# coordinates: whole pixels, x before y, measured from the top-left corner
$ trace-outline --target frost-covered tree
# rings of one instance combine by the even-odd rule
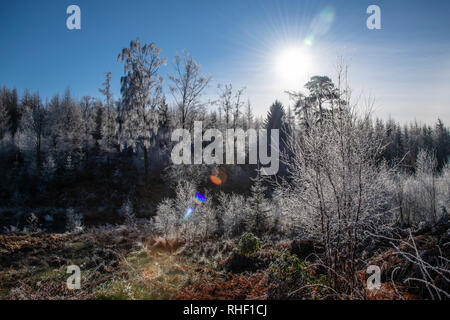
[[[233,118],[233,129],[242,128],[243,126],[241,119],[242,112],[241,109],[243,106],[242,96],[245,88],[241,88],[236,92],[235,96]]]
[[[68,208],[66,212],[66,232],[71,233],[76,233],[81,232],[85,229],[84,228],[82,221],[82,215],[79,213],[75,213],[74,209],[72,208]]]
[[[254,117],[250,100],[249,101],[248,99],[245,113],[244,130],[249,130],[247,129],[253,128],[254,122]]]
[[[251,221],[249,217],[250,210],[244,196],[233,193],[232,194],[228,194],[221,192],[218,198],[218,204],[216,217],[218,232],[228,237],[233,237],[238,236],[250,227],[249,225]]]
[[[161,85],[163,80],[158,73],[161,66],[166,61],[160,57],[160,49],[153,43],[142,45],[138,38],[130,43],[129,48],[124,48],[117,59],[124,64],[124,71],[125,75],[121,78],[121,95],[122,93],[121,109],[124,122],[122,126],[121,139],[121,143],[134,148],[138,146],[142,147],[144,158],[145,179],[148,177],[149,171],[148,149],[150,145],[152,137],[157,133],[157,127],[158,121],[157,108],[160,103],[161,97]]]
[[[312,122],[309,127],[289,139],[289,146],[293,155],[287,162],[290,175],[288,182],[281,187],[284,201],[292,216],[299,216],[300,227],[309,237],[314,238],[323,243],[326,253],[324,262],[330,269],[343,276],[353,275],[355,254],[359,246],[367,236],[367,232],[377,233],[384,229],[391,220],[393,211],[392,186],[390,182],[388,169],[377,163],[378,156],[382,153],[384,145],[382,141],[374,139],[371,128],[370,114],[356,114],[356,106],[350,106],[350,96],[346,96],[346,102],[338,113],[331,117],[323,117],[321,122]],[[335,284],[335,276],[330,273],[331,285]],[[352,278],[348,281],[353,283],[356,279]]]
[[[79,106],[71,96],[69,88],[67,88],[62,100],[59,96],[55,96],[50,102],[48,107],[49,123],[46,130],[50,140],[49,148],[53,154],[54,158],[58,165],[64,166],[69,154],[72,158],[72,163],[77,162],[82,154],[83,146],[84,126],[82,122],[83,116]]]
[[[248,200],[249,220],[248,225],[251,231],[257,235],[261,235],[268,230],[269,226],[269,219],[271,208],[270,204],[265,195],[266,189],[261,176],[258,172],[258,176],[253,180],[253,184],[251,188],[251,194]]]
[[[129,227],[133,228],[136,227],[137,222],[136,217],[134,210],[132,201],[129,199],[127,199],[120,209],[121,213],[124,217],[124,224]]]
[[[223,113],[224,118],[223,118],[225,129],[235,128],[242,126],[239,120],[242,113],[241,109],[243,105],[243,96],[245,88],[239,89],[234,93],[232,84],[227,84],[223,85],[219,84],[218,86],[219,92],[219,98],[217,102],[219,105],[219,109],[221,113]]]
[[[219,102],[219,108],[222,115],[223,112],[223,119],[225,127],[225,129],[227,129],[231,127],[232,120],[233,104],[232,100],[233,98],[233,92],[232,85],[230,84],[220,85],[219,83],[218,88],[220,91],[218,104]]]
[[[8,130],[9,116],[6,107],[5,102],[4,104],[3,92],[0,92],[0,140],[3,144],[3,139]]]
[[[422,222],[436,222],[440,217],[443,211],[447,211],[450,206],[450,181],[448,180],[449,168],[448,164],[443,168],[441,172],[437,171],[438,163],[434,152],[421,149],[418,154],[415,174],[400,174],[396,177],[397,187],[397,202],[399,209],[399,221],[408,225],[413,225]]]
[[[27,137],[27,141],[31,146],[34,150],[35,154],[36,164],[38,174],[39,176],[42,164],[42,144],[43,139],[44,131],[47,119],[47,115],[45,107],[43,105],[38,93],[31,96],[25,95],[22,100],[22,104],[23,114],[21,121],[21,128]]]
[[[161,103],[158,108],[158,126],[160,129],[163,128],[169,128],[170,124],[169,106],[168,105],[164,96],[161,101]]]
[[[200,67],[190,54],[186,51],[184,51],[183,56],[175,56],[174,65],[174,73],[167,76],[171,82],[170,87],[170,91],[175,101],[176,113],[178,124],[184,129],[191,129],[193,126],[193,122],[200,110],[205,104],[201,99],[202,93],[208,85],[212,78],[201,74]]]
[[[166,97],[162,97],[161,102],[158,107],[157,114],[158,112],[158,130],[157,134],[153,137],[153,149],[152,160],[157,167],[155,168],[159,169],[166,165],[170,160],[170,155],[172,143],[171,140],[171,125],[173,121],[173,115],[166,101]]]
[[[117,114],[114,104],[113,95],[111,91],[111,72],[107,72],[105,81],[102,86],[98,91],[103,94],[105,98],[104,103],[104,107],[101,113],[101,125],[99,129],[100,136],[101,140],[101,145],[104,150],[108,152],[113,150],[117,146],[117,141],[118,125],[116,120]]]
[[[166,235],[171,235],[182,236],[188,239],[192,239],[195,237],[205,237],[214,233],[216,229],[215,224],[215,214],[210,197],[208,193],[204,193],[207,199],[203,204],[195,203],[194,199],[197,189],[194,184],[188,181],[182,180],[177,185],[175,189],[175,198],[162,201],[158,207],[157,211],[157,215],[155,219],[156,230]]]
[[[89,159],[90,151],[93,147],[95,143],[94,134],[96,127],[96,110],[100,109],[99,103],[89,96],[82,96],[80,103],[80,108],[82,120],[82,139],[83,151],[86,162],[86,164]]]
[[[108,106],[113,106],[113,95],[111,91],[111,72],[107,72],[105,76],[105,81],[106,82],[102,83],[102,87],[99,90],[100,93],[104,95],[105,99],[105,105]]]

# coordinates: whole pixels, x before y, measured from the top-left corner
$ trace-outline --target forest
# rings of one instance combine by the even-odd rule
[[[287,106],[275,100],[265,116],[256,116],[245,89],[228,84],[217,85],[214,99],[204,94],[212,84],[212,77],[204,74],[198,62],[186,51],[170,60],[171,71],[164,79],[159,70],[166,61],[156,43],[143,44],[136,38],[118,54],[118,63],[123,64],[123,74],[117,79],[108,71],[96,97],[86,96],[76,100],[68,87],[64,93],[48,98],[27,90],[23,92],[3,86],[0,93],[0,299],[428,299],[449,299],[450,295],[450,165],[450,134],[448,126],[437,115],[434,124],[415,121],[405,123],[377,118],[373,115],[374,100],[354,97],[347,79],[347,66],[341,63],[336,75],[315,75],[297,91],[286,92],[292,102]],[[228,129],[279,130],[279,169],[276,175],[262,176],[260,164],[224,161],[220,164],[173,164],[170,155],[176,143],[171,137],[174,129],[185,129],[192,133],[196,121],[202,121],[202,130],[217,129],[224,135]],[[78,265],[83,273],[79,290],[68,290],[66,269],[70,265]],[[376,289],[369,289],[367,269],[370,265],[380,268],[380,283]],[[120,81],[120,96],[115,98],[111,89],[112,81]]]

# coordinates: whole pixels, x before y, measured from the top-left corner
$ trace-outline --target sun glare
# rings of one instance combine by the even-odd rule
[[[289,87],[293,87],[296,86],[307,77],[308,73],[311,68],[311,60],[305,48],[299,46],[297,47],[288,47],[282,50],[278,55],[276,59],[276,70],[278,75],[283,83]]]

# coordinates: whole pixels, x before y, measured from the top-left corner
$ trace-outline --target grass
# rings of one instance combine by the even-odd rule
[[[189,279],[195,276],[195,272],[196,266],[185,257],[164,250],[144,247],[137,251],[132,252],[122,260],[120,268],[124,274],[121,278],[109,281],[98,286],[95,291],[94,296],[98,299],[105,299],[109,300],[122,299],[154,300],[161,299],[170,299],[175,297]]]

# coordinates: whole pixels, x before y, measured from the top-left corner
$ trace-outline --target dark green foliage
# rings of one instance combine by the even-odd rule
[[[245,233],[241,238],[240,240],[238,250],[237,248],[237,253],[243,255],[248,256],[252,255],[256,253],[260,250],[261,246],[261,242],[254,234],[250,233]]]
[[[269,282],[271,286],[268,293],[269,299],[288,299],[294,291],[304,286],[316,283],[318,281],[309,274],[308,269],[309,264],[300,260],[298,257],[287,250],[280,252],[275,252],[274,259],[268,268]]]
[[[264,124],[267,130],[268,142],[268,150],[271,150],[272,144],[277,143],[279,144],[275,147],[278,149],[280,156],[285,155],[289,152],[287,141],[292,129],[292,119],[289,119],[282,104],[277,99],[271,106],[268,112],[267,117]],[[282,161],[277,175],[283,177],[287,175],[286,167],[284,161]],[[272,141],[271,132],[272,129],[279,129],[279,141]]]

